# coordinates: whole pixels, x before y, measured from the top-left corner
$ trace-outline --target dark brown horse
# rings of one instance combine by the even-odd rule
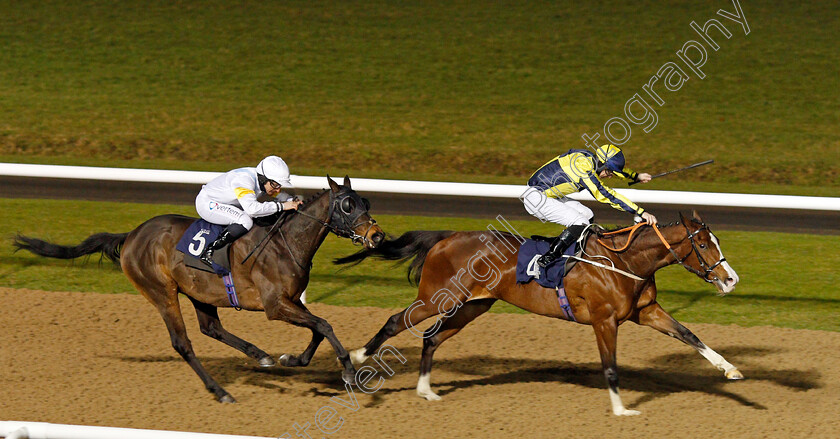
[[[340,186],[328,178],[330,189],[320,193],[302,205],[299,211],[277,219],[282,223],[272,233],[269,227],[256,227],[233,244],[231,256],[231,268],[241,308],[253,311],[264,311],[270,320],[279,320],[310,329],[313,335],[309,345],[300,356],[285,354],[278,359],[283,366],[307,366],[324,337],[330,342],[344,368],[342,377],[346,383],[354,384],[355,369],[345,349],[336,337],[330,324],[325,319],[312,315],[299,299],[307,285],[313,256],[329,232],[364,243],[367,248],[375,248],[384,237],[384,233],[369,215],[367,201],[351,190],[349,178],[345,177],[344,185]],[[179,304],[179,293],[186,295],[194,305],[202,333],[220,341],[257,360],[262,367],[272,367],[275,363],[269,354],[224,329],[218,317],[217,308],[232,306],[220,276],[185,266],[183,254],[175,250],[175,245],[195,218],[176,215],[165,215],[150,219],[129,233],[93,235],[75,247],[57,245],[40,240],[18,235],[15,241],[16,246],[42,256],[70,259],[99,252],[120,263],[122,270],[143,296],[158,309],[168,329],[173,347],[189,364],[220,402],[235,402],[234,398],[209,375],[196,357],[187,335]],[[240,263],[255,245],[268,236],[262,247],[244,264]]]
[[[507,233],[435,231],[412,231],[394,240],[386,240],[375,249],[366,249],[335,262],[340,264],[357,263],[370,256],[391,260],[414,260],[408,270],[419,284],[417,300],[403,311],[392,316],[377,334],[362,348],[351,352],[351,359],[358,365],[375,353],[386,340],[407,329],[424,340],[417,393],[428,400],[441,399],[430,388],[430,374],[434,351],[446,340],[459,332],[464,326],[489,309],[499,299],[528,311],[550,317],[568,319],[558,300],[558,292],[533,282],[521,285],[516,282],[515,269],[521,237]],[[603,244],[597,239],[589,239],[584,246],[587,258],[642,279],[638,280],[624,274],[579,261],[565,279],[565,289],[575,321],[593,326],[609,391],[613,412],[617,415],[634,415],[640,412],[626,409],[619,396],[616,357],[617,326],[627,321],[649,326],[692,346],[730,379],[744,378],[739,371],[663,310],[656,300],[655,271],[677,262],[708,282],[713,283],[722,295],[732,291],[739,278],[723,257],[718,240],[695,212],[693,219],[681,218],[679,222],[659,227],[659,234],[647,224],[633,235],[624,233],[602,238]],[[421,321],[439,314],[443,315],[432,327],[422,333],[413,328]],[[610,250],[625,246],[621,251]]]

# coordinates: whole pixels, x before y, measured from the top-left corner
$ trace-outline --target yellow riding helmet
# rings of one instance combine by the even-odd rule
[[[599,169],[604,167],[612,171],[622,171],[625,165],[625,157],[622,151],[617,146],[610,144],[609,144],[598,147],[595,151],[596,158],[599,163]]]

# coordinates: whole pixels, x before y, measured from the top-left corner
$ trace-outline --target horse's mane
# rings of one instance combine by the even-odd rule
[[[322,190],[314,194],[308,198],[303,201],[304,205],[320,197],[325,193],[331,189],[322,189]]]

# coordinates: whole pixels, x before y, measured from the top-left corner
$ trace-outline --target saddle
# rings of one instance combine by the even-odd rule
[[[177,244],[175,249],[184,253],[184,263],[189,267],[221,275],[225,275],[231,272],[229,255],[230,249],[230,244],[229,244],[214,252],[212,257],[213,265],[212,269],[198,259],[205,247],[214,241],[224,230],[225,226],[210,223],[202,219],[198,219],[186,230]]]

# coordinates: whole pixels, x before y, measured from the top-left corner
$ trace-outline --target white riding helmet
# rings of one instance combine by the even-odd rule
[[[256,168],[258,175],[264,176],[266,179],[275,181],[285,187],[291,187],[290,174],[288,166],[280,157],[274,156],[268,156],[259,163]]]

